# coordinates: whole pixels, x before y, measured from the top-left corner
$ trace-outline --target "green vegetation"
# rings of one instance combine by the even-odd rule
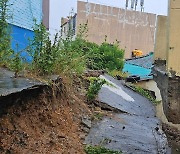
[[[149,100],[154,104],[156,105],[160,103],[160,101],[157,101],[155,97],[151,95],[153,94],[149,93],[151,92],[140,87],[134,85],[130,85],[133,89],[133,90],[137,92],[148,99]]]
[[[123,72],[119,70],[111,70],[113,71],[109,72],[110,75],[114,77],[118,77],[117,78],[119,77],[123,79],[127,78],[128,76],[128,74]]]
[[[53,46],[49,37],[49,33],[47,32],[45,27],[42,23],[38,24],[37,24],[35,20],[35,25],[33,31],[34,29],[34,39],[32,40],[30,40],[30,44],[28,49],[28,53],[32,56],[33,60],[31,64],[31,69],[35,71],[37,71],[35,72],[41,75],[51,74],[54,68],[57,56],[56,46],[53,43]]]
[[[88,89],[87,96],[88,100],[90,101],[94,100],[102,86],[102,85],[106,83],[106,80],[94,77],[90,77],[92,78],[89,78],[90,84]]]
[[[115,87],[115,86],[108,82],[104,79],[102,79],[98,77],[89,77],[88,79],[90,83],[87,93],[88,102],[89,101],[90,101],[94,100],[102,86],[105,84],[110,86]]]
[[[88,29],[87,24],[80,25],[79,29],[79,33],[78,33],[76,38],[73,42],[72,40],[72,36],[70,35],[67,36],[69,37],[65,40],[63,40],[63,43],[66,50],[69,51],[79,53],[85,60],[86,67],[93,70],[99,70],[103,69],[109,72],[114,70],[118,70],[121,71],[124,65],[124,50],[119,48],[118,40],[116,43],[112,44],[108,44],[106,41],[106,40],[100,45],[98,45],[94,43],[92,43],[86,40],[87,36]]]
[[[93,115],[92,120],[102,120],[104,116],[104,114],[100,112],[95,112]]]
[[[19,72],[22,71],[23,67],[24,69],[23,64],[22,57],[20,56],[20,52],[18,52],[18,44],[16,45],[17,47],[17,52],[13,54],[12,53],[11,63],[9,64],[9,68],[13,71],[15,72],[15,78],[18,77]]]
[[[109,72],[116,69],[118,70],[122,70],[124,63],[123,59],[124,55],[124,50],[120,49],[119,48],[118,44],[114,44],[112,45],[105,42],[100,45],[100,46],[94,43],[89,42],[81,38],[77,38],[76,40],[71,42],[70,50],[74,50],[73,51],[81,54],[85,57],[86,63],[86,67],[93,70],[99,70],[103,69],[108,71]]]
[[[1,0],[0,3],[0,65],[7,65],[9,61],[9,59],[11,55],[14,52],[11,49],[10,38],[11,40],[10,33],[10,27],[8,25],[7,20],[11,17],[7,15],[8,9],[8,1],[10,0]]]
[[[11,17],[12,16],[8,15],[9,9],[9,3],[8,5],[9,0],[1,0],[0,3],[0,65],[4,65],[4,66],[8,67],[15,72],[15,77],[17,77],[19,72],[23,69],[22,59],[20,55],[20,52],[15,53],[11,48],[11,35],[10,37],[11,30],[9,25],[8,24],[7,20],[11,18]],[[17,52],[18,50],[18,43],[17,45]]]
[[[94,43],[89,42],[84,39],[87,33],[86,26],[82,25],[80,28],[80,31],[75,40],[72,40],[72,36],[70,33],[64,41],[56,34],[53,44],[49,39],[49,35],[46,31],[45,27],[41,24],[39,25],[35,24],[35,28],[34,29],[35,33],[35,37],[31,42],[28,52],[33,58],[32,66],[32,70],[36,71],[37,74],[44,75],[54,73],[76,74],[80,74],[87,68],[95,70],[104,69],[108,71],[116,70],[122,70],[124,62],[123,63],[124,50],[120,50],[118,44],[111,45],[105,42],[100,46]]]
[[[1,0],[0,3],[0,60],[1,58],[0,64],[6,66],[15,72],[15,77],[17,77],[20,72],[25,69],[34,74],[38,76],[44,76],[52,74],[63,74],[66,76],[72,77],[75,75],[79,75],[84,72],[85,69],[99,70],[103,69],[109,72],[116,70],[121,71],[123,67],[124,63],[124,50],[119,48],[118,42],[109,45],[106,41],[99,45],[90,42],[86,40],[87,34],[87,24],[80,25],[78,34],[75,40],[72,40],[72,31],[70,30],[66,39],[61,38],[58,33],[54,36],[54,41],[51,41],[49,37],[50,35],[47,31],[45,27],[42,23],[37,24],[35,19],[34,32],[34,38],[31,40],[29,40],[29,46],[19,52],[17,43],[17,51],[12,51],[10,41],[11,40],[9,27],[7,21],[9,17],[7,14],[8,10],[8,0]],[[90,88],[88,94],[87,94],[89,99],[93,99],[102,85],[103,85],[105,81],[100,80],[96,80],[90,84]],[[26,52],[26,54],[32,56],[32,61],[27,63],[26,57],[22,57],[22,53]]]
[[[89,146],[89,145],[85,147],[85,150],[86,154],[122,154],[122,152],[120,152],[112,150],[107,149],[103,147],[97,146]]]

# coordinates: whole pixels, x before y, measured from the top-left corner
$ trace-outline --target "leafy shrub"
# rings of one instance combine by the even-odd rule
[[[85,24],[80,25],[79,29],[79,33],[78,33],[76,38],[73,42],[72,40],[71,37],[72,39],[71,35],[68,35],[68,36],[63,42],[65,50],[78,53],[85,58],[86,62],[86,67],[90,69],[97,70],[104,69],[108,71],[117,70],[121,71],[123,69],[124,61],[124,50],[119,48],[119,47],[118,43],[110,44],[109,45],[106,41],[100,45],[98,45],[95,43],[90,42],[86,40],[88,28],[87,23]]]
[[[37,71],[39,74],[43,75],[51,73],[53,69],[54,61],[56,56],[54,53],[53,47],[52,46],[51,41],[49,38],[49,34],[46,30],[45,26],[41,23],[42,24],[37,24],[35,20],[35,25],[33,31],[34,29],[34,36],[33,40],[29,40],[31,41],[28,50],[29,54],[31,55],[33,59],[32,64],[32,69]]]
[[[15,72],[15,78],[18,77],[18,73],[23,69],[23,64],[22,59],[19,52],[16,53],[12,56],[11,61],[9,65],[10,69]]]
[[[130,85],[133,89],[133,90],[137,92],[148,99],[149,100],[154,104],[157,104],[161,102],[157,101],[155,97],[153,97],[151,93],[149,93],[151,92],[140,87],[134,85]]]
[[[122,152],[120,152],[112,150],[107,149],[103,147],[97,146],[86,146],[85,149],[86,154],[122,154]]]
[[[77,52],[73,52],[69,50],[69,51],[65,49],[63,50],[59,50],[59,52],[57,53],[59,53],[57,57],[58,57],[55,65],[56,65],[55,72],[61,72],[67,75],[71,75],[70,76],[74,74],[78,74],[78,75],[84,72],[86,66],[85,65],[85,60],[83,56],[79,53]]]
[[[90,101],[94,99],[95,99],[95,98],[102,86],[102,85],[106,83],[106,80],[94,77],[92,77],[88,80],[90,80],[90,85],[88,89],[87,96],[88,100],[90,100]]]
[[[100,46],[94,43],[92,43],[80,38],[76,38],[76,39],[68,44],[69,43],[65,42],[65,46],[66,50],[78,53],[84,57],[86,61],[86,67],[90,69],[97,70],[104,69],[108,71],[117,70],[122,70],[123,68],[124,62],[123,57],[124,59],[124,50],[120,49],[119,48],[117,44],[109,45],[111,44],[105,43],[104,43],[101,45]]]
[[[46,29],[42,23],[38,25],[38,24],[35,23],[34,31],[35,33],[34,39],[30,41],[30,46],[29,44],[28,51],[31,56],[32,56],[33,60],[31,64],[30,63],[32,70],[33,70],[40,75],[46,75],[54,73],[58,73],[56,74],[63,73],[67,75],[78,74],[79,74],[83,72],[85,68],[85,61],[83,56],[81,52],[76,52],[81,48],[76,46],[79,44],[73,44],[73,41],[69,38],[62,40],[58,35],[58,33],[56,34],[53,42],[52,43],[49,37],[49,33],[46,30]]]
[[[101,55],[103,55],[102,61],[103,65],[103,69],[105,69],[109,71],[116,70],[121,70],[123,69],[124,61],[123,62],[124,54],[124,50],[120,49],[119,48],[117,44],[109,44],[105,42],[103,43],[102,44],[99,49],[101,51],[99,51]]]

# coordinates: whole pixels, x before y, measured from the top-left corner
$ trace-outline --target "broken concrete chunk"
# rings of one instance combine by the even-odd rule
[[[83,117],[81,121],[82,124],[88,128],[91,128],[91,121],[89,117]]]

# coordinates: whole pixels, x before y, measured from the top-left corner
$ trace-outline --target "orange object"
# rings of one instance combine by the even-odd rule
[[[137,49],[136,49],[132,51],[132,57],[139,57],[143,55],[143,52],[141,50]]]

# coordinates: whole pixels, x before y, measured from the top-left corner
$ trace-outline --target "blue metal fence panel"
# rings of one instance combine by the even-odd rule
[[[25,52],[25,50],[29,44],[29,39],[33,39],[34,34],[33,30],[34,24],[35,23],[34,20],[35,19],[37,23],[40,23],[42,19],[42,0],[9,0],[9,9],[8,14],[10,17],[8,20],[8,22],[11,28],[11,37],[12,37],[11,41],[11,45],[12,49],[16,52],[22,51],[23,49],[23,52],[21,52],[21,56],[27,61],[32,61],[32,57],[27,54],[27,52]],[[18,49],[17,47],[18,44]]]

